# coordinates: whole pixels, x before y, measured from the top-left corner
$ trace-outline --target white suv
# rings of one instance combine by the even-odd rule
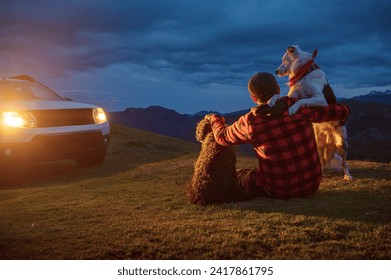
[[[29,163],[44,162],[68,159],[74,159],[80,165],[92,165],[102,162],[105,157],[110,134],[110,127],[103,109],[96,106],[76,102],[62,97],[47,87],[28,76],[24,75],[8,78],[0,78],[0,172],[2,166],[7,166],[9,162]]]

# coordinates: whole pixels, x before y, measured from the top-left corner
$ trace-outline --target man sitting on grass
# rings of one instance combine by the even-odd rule
[[[246,195],[268,197],[278,199],[287,199],[297,197],[307,197],[313,195],[319,187],[322,176],[322,171],[317,149],[312,123],[331,121],[345,121],[351,113],[348,106],[340,104],[329,105],[325,107],[308,107],[300,109],[295,115],[290,116],[287,109],[298,100],[284,96],[276,102],[276,106],[270,107],[267,103],[272,96],[281,92],[274,75],[267,73],[257,73],[249,80],[248,87],[252,100],[258,105],[230,126],[226,126],[225,120],[222,116],[211,114],[205,117],[211,122],[215,140],[221,145],[252,144],[258,158],[259,166],[253,169],[242,169],[237,171],[238,183]]]

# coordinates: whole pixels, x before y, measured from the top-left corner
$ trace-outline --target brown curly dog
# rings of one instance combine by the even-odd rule
[[[236,171],[236,156],[232,147],[222,146],[216,143],[212,131],[211,126],[209,121],[203,119],[197,124],[196,133],[196,140],[202,143],[200,154],[194,165],[194,174],[190,183],[186,186],[186,190],[188,197],[192,203],[203,205],[227,202],[239,200],[241,195],[237,182]]]

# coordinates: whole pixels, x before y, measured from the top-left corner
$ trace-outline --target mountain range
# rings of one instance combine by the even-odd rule
[[[391,162],[391,90],[384,92],[373,91],[366,95],[359,96],[349,99],[341,99],[340,101],[349,105],[352,112],[350,117],[347,122],[347,126],[349,143],[349,150],[348,159],[362,160],[384,162]],[[173,110],[158,106],[151,106],[147,108],[127,108],[125,111],[108,113],[111,122],[164,135],[192,142],[196,142],[195,135],[195,129],[197,122],[210,112],[206,111],[202,111],[193,115],[185,114],[180,114]],[[249,109],[223,114],[228,124],[234,122],[242,115],[246,114]],[[246,153],[252,153],[250,146],[242,146],[241,150]]]
[[[391,90],[387,90],[383,92],[381,91],[371,91],[369,94],[357,96],[352,98],[353,99],[358,101],[385,104],[391,105]]]

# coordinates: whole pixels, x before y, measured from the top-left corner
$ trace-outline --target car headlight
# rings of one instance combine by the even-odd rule
[[[12,111],[8,112],[3,112],[2,116],[4,124],[9,127],[20,128],[31,128],[35,127],[35,121],[32,115],[26,112],[21,112]]]
[[[93,111],[93,117],[96,124],[100,124],[106,122],[107,120],[106,114],[102,108],[94,108]]]

